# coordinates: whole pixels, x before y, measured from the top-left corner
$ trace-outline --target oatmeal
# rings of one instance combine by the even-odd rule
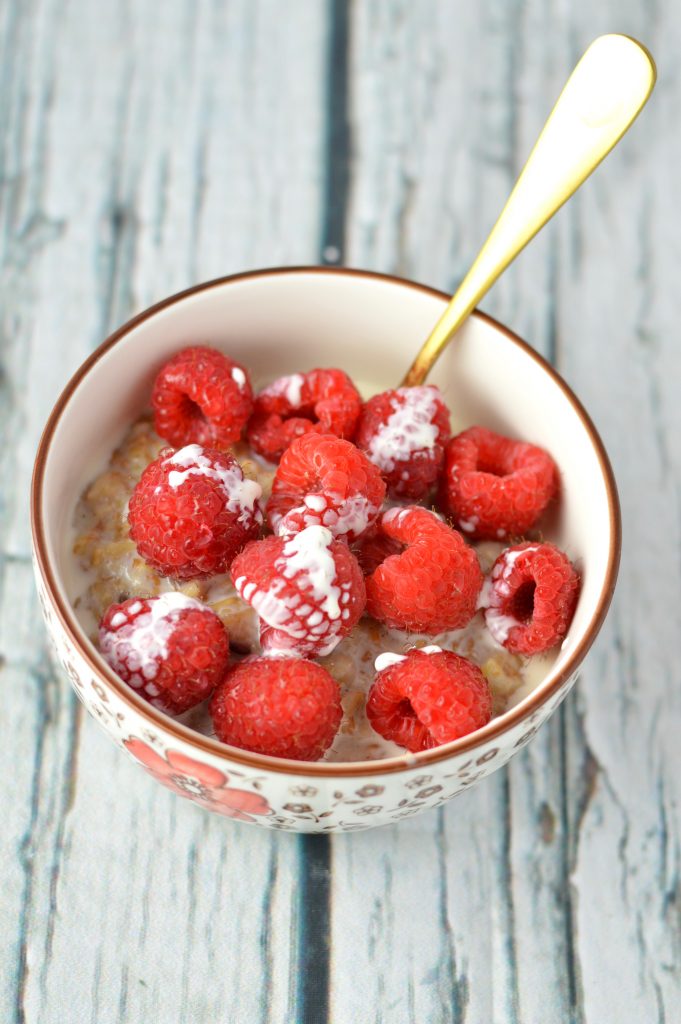
[[[390,389],[364,401],[352,379],[340,368],[319,368],[282,377],[254,395],[247,368],[216,349],[196,344],[177,352],[159,369],[150,394],[153,413],[135,422],[105,469],[82,494],[75,514],[73,553],[79,572],[73,605],[85,629],[121,680],[150,703],[204,734],[251,752],[303,761],[369,760],[430,749],[474,733],[527,694],[546,672],[572,620],[581,580],[566,554],[539,536],[540,520],[548,506],[559,499],[559,470],[548,451],[475,425],[452,437],[450,411],[436,385]]]
[[[258,617],[254,609],[239,596],[228,573],[183,582],[159,575],[139,555],[135,544],[130,538],[127,517],[128,501],[145,467],[167,446],[155,432],[151,418],[144,416],[134,424],[102,473],[86,488],[75,511],[73,552],[79,571],[74,605],[81,624],[92,640],[97,643],[97,626],[110,605],[135,597],[144,598],[175,592],[203,603],[216,613],[228,631],[233,663],[246,655],[261,653]],[[554,659],[554,654],[526,657],[508,652],[492,638],[480,610],[463,629],[425,636],[392,628],[365,616],[331,653],[318,660],[339,684],[343,713],[340,729],[323,758],[330,761],[371,760],[403,753],[403,748],[379,735],[370,725],[365,710],[367,694],[374,678],[376,659],[386,651],[398,654],[412,647],[436,646],[462,655],[479,665],[491,688],[493,715],[501,714],[529,692],[546,673]],[[275,469],[241,441],[231,448],[247,479],[260,483],[265,501],[270,495]],[[184,723],[205,734],[214,735],[206,701],[179,717]],[[474,544],[483,573],[488,573],[504,546],[494,541],[481,541]],[[296,398],[299,384],[287,387],[289,398]]]

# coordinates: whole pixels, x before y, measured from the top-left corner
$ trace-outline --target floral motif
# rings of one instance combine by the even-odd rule
[[[409,817],[417,814],[424,805],[420,805],[412,809],[408,809],[392,814],[392,818],[396,820]]]
[[[422,775],[413,779],[406,783],[406,787],[411,789],[414,788],[418,789],[423,787],[427,785],[431,782],[433,777],[430,775]]]
[[[132,737],[123,742],[126,749],[162,784],[173,791],[190,799],[207,809],[238,820],[254,822],[253,815],[268,815],[271,809],[267,801],[259,794],[227,786],[228,778],[221,770],[197,761],[176,750],[168,750],[164,758],[140,739]]]
[[[427,799],[437,793],[441,791],[443,787],[440,785],[433,785],[422,790],[416,794],[416,799]]]
[[[533,726],[521,735],[514,745],[514,749],[517,749],[525,745],[535,735],[538,730],[539,726]]]
[[[369,798],[380,795],[384,792],[385,788],[384,786],[375,785],[366,785],[356,791],[356,795],[363,798]]]
[[[493,747],[477,758],[476,765],[481,765],[486,763],[492,760],[496,757],[499,752],[499,747]]]
[[[289,793],[294,796],[307,797],[313,797],[317,795],[318,789],[311,785],[298,785],[289,787]]]

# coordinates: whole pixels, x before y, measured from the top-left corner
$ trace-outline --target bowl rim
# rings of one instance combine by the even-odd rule
[[[337,762],[307,762],[262,755],[224,744],[193,730],[158,710],[125,685],[103,660],[99,664],[82,640],[82,629],[69,602],[62,599],[47,553],[42,491],[49,452],[56,428],[73,394],[99,359],[137,326],[158,313],[200,292],[250,280],[285,275],[317,275],[361,278],[413,289],[440,300],[449,301],[450,295],[430,286],[396,276],[358,268],[301,266],[263,268],[232,274],[200,283],[169,296],[132,317],[111,334],[88,356],[71,377],[54,404],[39,441],[32,475],[30,505],[33,548],[37,566],[63,630],[92,672],[114,690],[119,698],[161,732],[188,744],[199,753],[207,753],[222,760],[281,774],[334,778],[387,774],[429,766],[459,754],[471,752],[506,733],[528,719],[554,696],[577,670],[603,624],[614,592],[621,551],[621,514],[614,474],[602,441],[590,417],[579,400],[555,369],[525,341],[496,319],[476,309],[471,315],[493,327],[537,363],[562,391],[580,420],[596,453],[606,488],[610,529],[610,539],[606,571],[595,611],[581,639],[548,689],[542,684],[519,704],[493,719],[484,727],[462,738],[425,751],[369,761]]]

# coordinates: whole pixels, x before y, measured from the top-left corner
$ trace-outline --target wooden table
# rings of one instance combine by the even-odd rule
[[[681,1019],[681,763],[680,608],[681,402],[679,398],[681,13],[674,0],[614,0],[547,3],[542,0],[435,0],[120,2],[6,0],[0,9],[0,300],[1,334],[0,648],[2,652],[0,1020],[20,1024],[171,1024],[189,1022],[559,1024],[673,1024]],[[611,453],[623,502],[625,547],[618,592],[606,626],[567,704],[510,766],[440,810],[386,829],[328,839],[271,833],[212,817],[164,791],[117,751],[50,668],[31,574],[27,498],[33,452],[52,402],[72,371],[112,328],[157,299],[200,280],[258,266],[323,262],[375,268],[452,290],[488,230],[569,70],[592,37],[609,30],[628,32],[648,43],[658,59],[661,77],[650,107],[617,152],[505,276],[484,305],[553,360],[589,408]]]

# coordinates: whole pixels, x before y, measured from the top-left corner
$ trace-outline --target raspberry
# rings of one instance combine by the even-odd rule
[[[152,391],[152,403],[155,413],[155,428],[157,433],[175,448],[193,443],[223,449],[238,440],[252,410],[253,403],[252,389],[245,369],[219,351],[203,346],[185,348],[176,354],[158,373]]]
[[[261,644],[269,650],[291,651],[301,656],[321,656],[331,653],[343,636],[347,635],[359,619],[365,607],[365,590],[363,577],[357,561],[345,543],[333,539],[329,530],[320,526],[310,526],[289,538],[271,536],[250,544],[234,560],[231,571],[235,587],[241,598],[252,606],[261,619]]]
[[[153,705],[170,714],[181,714],[208,698],[227,670],[229,651],[228,635],[219,617],[204,605],[178,592],[167,592],[158,597],[143,599],[133,598],[108,607],[99,627],[99,645],[104,658],[124,681]]]
[[[384,513],[379,523],[380,531],[388,538],[403,545],[405,549],[399,554],[390,555],[366,580],[367,613],[394,628],[431,635],[463,627],[474,615],[483,577],[475,552],[468,547],[459,533],[444,523],[433,513],[419,506],[394,508]]]
[[[186,579],[227,571],[236,553],[257,534],[263,517],[259,501],[262,489],[258,483],[244,478],[239,464],[230,454],[190,444],[176,452],[166,449],[145,469],[131,496],[128,511],[131,538],[135,541],[139,553],[152,568],[162,575]]]
[[[255,450],[270,461],[276,462],[294,439],[310,432],[322,433],[352,439],[361,409],[361,398],[350,378],[340,369],[316,369],[304,374],[296,374],[280,378],[260,392],[256,398],[254,411],[248,426],[248,441]]]
[[[428,749],[460,738],[484,726],[491,719],[492,699],[488,683],[478,667],[463,657],[435,646],[412,649],[405,656],[387,653],[376,658],[377,673],[369,693],[366,708],[367,716],[374,729],[382,736],[414,752]]]
[[[376,523],[370,527],[357,544],[353,546],[353,551],[365,576],[369,576],[391,555],[400,554],[404,549],[404,545],[388,536],[380,530],[380,525]]]
[[[445,467],[441,482],[440,499],[441,506],[470,538],[486,538],[501,539],[507,536],[520,536],[534,525],[558,490],[559,482],[557,467],[549,454],[539,447],[502,436],[482,427],[472,427],[451,440],[446,448]]]
[[[223,742],[262,754],[307,761],[318,760],[332,743],[342,718],[339,686],[328,671],[311,661],[279,657],[259,657],[246,659],[230,671],[211,699],[210,710],[216,735]]]
[[[512,653],[529,655],[548,650],[565,636],[574,612],[580,585],[579,576],[566,555],[550,543],[535,544],[525,543],[505,550],[497,559],[483,588],[480,603],[484,610],[486,624],[494,639]]]
[[[271,497],[267,507],[268,520],[273,530],[279,534],[295,533],[310,525],[325,525],[337,537],[342,536],[349,541],[357,539],[377,517],[385,496],[385,485],[377,468],[352,443],[331,435],[307,434],[293,441],[283,455],[274,478]]]
[[[445,445],[450,437],[449,412],[437,387],[430,386],[406,387],[384,392],[373,397],[364,405],[357,430],[356,443],[381,470],[391,496],[417,499],[426,495],[436,481],[443,462]]]

